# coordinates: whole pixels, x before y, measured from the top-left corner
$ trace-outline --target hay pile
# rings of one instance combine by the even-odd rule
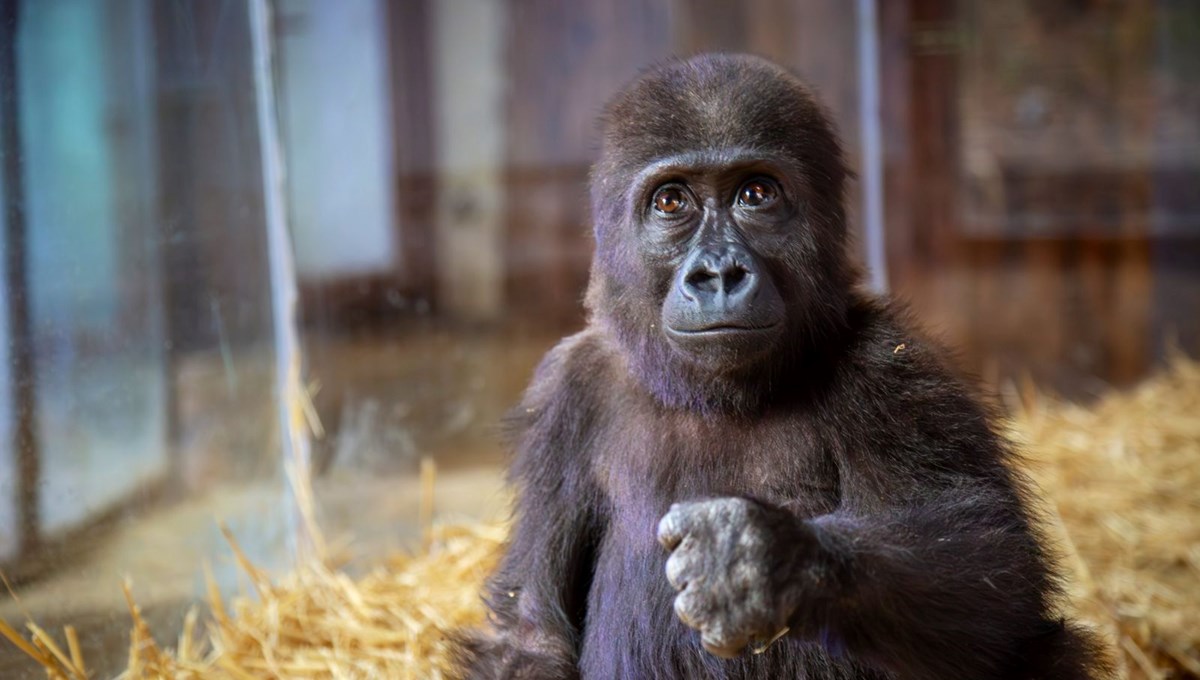
[[[1126,674],[1132,678],[1200,678],[1200,363],[1181,356],[1172,358],[1169,369],[1127,392],[1112,392],[1088,408],[1050,400],[1029,391],[1012,424],[1013,436],[1024,444],[1031,472],[1046,492],[1052,531],[1057,531],[1071,571],[1071,592],[1081,616],[1111,634]]]
[[[128,667],[118,680],[170,678],[178,680],[276,678],[443,678],[450,662],[449,632],[483,623],[484,616],[478,588],[494,564],[505,536],[503,525],[483,525],[468,527],[433,527],[426,547],[418,556],[396,555],[362,578],[353,579],[317,560],[274,582],[248,561],[228,533],[234,553],[255,594],[224,601],[209,575],[209,619],[201,636],[195,608],[189,613],[175,648],[165,649],[155,642],[126,584],[132,625]],[[0,633],[43,666],[52,680],[81,680],[89,678],[74,630],[67,628],[67,652],[47,632],[30,622],[28,641],[0,620]]]
[[[1072,593],[1081,615],[1113,637],[1124,677],[1137,678],[1200,678],[1200,363],[1176,357],[1169,370],[1127,393],[1112,393],[1088,409],[1027,393],[1012,423],[1013,436],[1024,442],[1033,474],[1047,492],[1051,528],[1058,535],[1072,571]],[[166,650],[156,644],[131,597],[133,620],[129,668],[120,678],[442,678],[448,670],[446,633],[458,627],[481,624],[484,615],[478,594],[481,581],[494,564],[505,533],[501,526],[434,528],[425,549],[415,556],[398,556],[357,580],[320,562],[273,581],[248,562],[230,538],[236,556],[256,592],[228,603],[210,586],[210,619],[202,636],[193,612],[175,649]],[[73,630],[65,630],[66,651],[48,633],[30,622],[28,640],[0,620],[0,633],[45,667],[50,678],[88,678]]]

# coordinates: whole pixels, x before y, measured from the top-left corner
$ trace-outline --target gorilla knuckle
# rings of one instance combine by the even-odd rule
[[[749,642],[749,636],[733,632],[728,626],[718,625],[702,630],[701,641],[704,648],[711,653],[722,658],[733,658],[739,655]]]
[[[699,629],[705,625],[711,611],[707,598],[697,589],[693,587],[689,587],[676,596],[673,605],[674,610],[678,618],[687,626]]]
[[[690,555],[678,552],[671,555],[666,562],[665,570],[668,581],[676,591],[681,590],[687,587],[688,583],[688,578],[693,570],[693,566],[694,562]]]

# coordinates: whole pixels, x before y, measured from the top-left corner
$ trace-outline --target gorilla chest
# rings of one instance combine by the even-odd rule
[[[726,422],[716,418],[673,421],[644,417],[646,421],[627,425],[609,433],[597,454],[595,473],[607,496],[611,513],[609,532],[624,535],[633,544],[654,545],[657,522],[673,502],[731,496],[746,497],[788,508],[800,516],[814,516],[832,511],[839,501],[838,473],[830,453],[806,422],[795,418],[764,419],[752,422]]]
[[[767,654],[724,662],[702,650],[698,634],[681,623],[671,607],[674,594],[664,572],[667,553],[656,539],[657,524],[673,502],[737,495],[791,508],[801,517],[829,513],[838,504],[837,470],[822,447],[797,423],[767,421],[749,434],[742,428],[721,428],[717,422],[689,426],[643,423],[610,434],[596,458],[596,472],[606,492],[610,514],[606,533],[597,553],[585,627],[582,667],[594,671],[584,677],[741,678],[793,677],[798,678],[827,677],[813,670],[827,663],[814,648],[794,640],[783,641]]]

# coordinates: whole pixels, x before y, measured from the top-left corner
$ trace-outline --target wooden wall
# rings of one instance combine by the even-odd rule
[[[994,377],[1029,370],[1045,382],[1088,390],[1092,376],[1122,384],[1146,373],[1170,336],[1194,350],[1200,342],[1197,272],[1200,267],[1200,96],[1192,76],[1200,67],[1200,45],[1187,30],[1198,11],[1186,2],[1115,3],[955,0],[878,1],[884,165],[886,252],[891,288],[963,353],[966,366]],[[494,0],[502,6],[504,100],[499,117],[503,140],[499,319],[509,325],[566,328],[579,325],[591,245],[586,189],[587,170],[595,152],[595,119],[605,101],[642,68],[668,56],[715,49],[757,52],[795,68],[818,89],[840,127],[851,165],[860,168],[857,4],[840,0],[583,0],[566,4],[547,0]],[[427,146],[440,119],[420,102],[447,83],[434,81],[421,12],[393,12],[396,58],[397,137],[406,261],[436,308],[439,277],[421,267],[453,267],[453,262],[432,257],[429,232],[457,228],[421,212],[429,194],[441,191],[436,149]],[[853,184],[848,198],[852,234],[859,236],[860,186]]]
[[[1094,389],[1101,381],[1125,384],[1144,374],[1161,354],[1168,335],[1174,333],[1184,346],[1196,350],[1197,280],[1196,253],[1200,252],[1200,213],[1195,184],[1165,180],[1200,172],[1200,107],[1191,93],[1167,104],[1161,81],[1177,63],[1161,64],[1164,37],[1153,28],[1171,17],[1169,8],[1149,4],[916,1],[886,4],[883,60],[887,121],[888,255],[893,287],[965,352],[966,364],[994,378],[1029,371],[1040,381],[1071,391]],[[1171,124],[1192,153],[1165,159],[1158,135]],[[1188,109],[1195,118],[1181,126],[1178,116]],[[1163,259],[1164,247],[1176,260]]]

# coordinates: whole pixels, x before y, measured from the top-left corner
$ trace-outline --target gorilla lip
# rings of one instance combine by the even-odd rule
[[[672,345],[689,355],[702,356],[714,351],[723,354],[729,351],[736,351],[741,357],[739,364],[770,351],[774,347],[783,327],[783,322],[777,322],[769,325],[753,326],[727,324],[717,324],[700,328],[680,329],[664,324],[665,334]]]
[[[757,326],[746,326],[730,324],[723,324],[691,329],[679,329],[668,326],[667,329],[670,333],[695,337],[739,334],[744,333],[754,333],[770,331],[776,329],[780,324],[774,323],[769,325]]]

